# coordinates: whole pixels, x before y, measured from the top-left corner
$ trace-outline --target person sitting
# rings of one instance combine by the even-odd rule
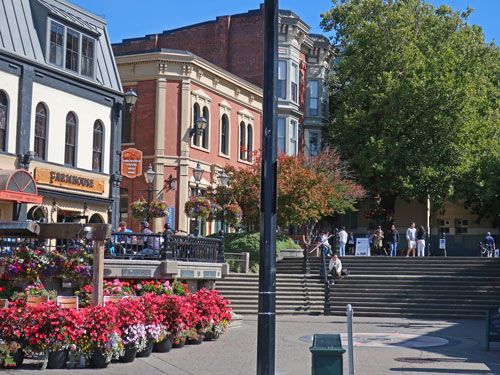
[[[144,247],[142,250],[137,253],[138,255],[149,256],[159,256],[159,239],[157,236],[153,236],[153,233],[149,227],[149,223],[147,221],[143,221],[140,225],[141,225],[141,232],[147,235],[145,236],[140,236]]]
[[[342,277],[342,264],[336,253],[334,253],[329,263],[329,271],[332,275],[332,279],[341,279]]]
[[[132,243],[134,239],[134,237],[130,235],[123,234],[121,235],[114,235],[114,249],[116,253],[120,253],[133,252],[128,245]],[[124,233],[134,233],[129,229],[127,227],[127,223],[121,220],[118,227],[117,232]]]

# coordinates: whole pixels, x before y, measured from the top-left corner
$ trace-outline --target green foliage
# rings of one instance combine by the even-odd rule
[[[481,27],[468,24],[469,8],[465,13],[455,12],[448,6],[435,7],[431,4],[420,0],[333,0],[334,7],[323,15],[322,27],[326,31],[334,31],[334,43],[339,47],[340,55],[333,67],[330,89],[331,118],[328,126],[330,141],[338,150],[344,160],[348,160],[360,183],[374,194],[378,193],[392,202],[397,196],[407,200],[426,198],[428,194],[434,202],[440,201],[456,190],[463,173],[471,169],[471,162],[491,147],[490,136],[495,133],[499,118],[500,56],[498,46],[485,43]]]
[[[239,253],[246,252],[250,253],[250,272],[254,273],[258,272],[260,241],[260,233],[256,232],[246,232],[242,233],[227,233],[224,237],[225,241],[224,246],[224,252]],[[277,235],[276,253],[278,254],[282,249],[299,248],[301,247],[295,244],[293,240],[290,237],[282,235]],[[239,265],[232,268],[238,270],[239,270]],[[215,234],[208,237],[219,237]]]

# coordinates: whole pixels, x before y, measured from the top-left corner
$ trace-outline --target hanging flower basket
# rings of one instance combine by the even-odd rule
[[[243,212],[241,208],[236,201],[233,201],[228,203],[224,205],[224,221],[229,224],[233,226],[237,226],[242,220],[243,214]],[[219,216],[220,219],[222,216],[222,212]]]
[[[149,205],[145,199],[141,197],[141,198],[135,201],[131,205],[131,212],[133,217],[138,220],[145,220],[148,216],[152,219],[157,218],[164,217],[168,216],[167,203],[163,201],[159,201],[155,200],[151,201]],[[149,210],[149,215],[147,214]]]
[[[381,207],[378,207],[374,208],[370,208],[365,210],[364,213],[365,218],[372,219],[390,219],[392,216],[392,211],[388,209],[385,209]]]
[[[206,220],[214,216],[215,214],[216,207],[214,207],[214,203],[208,199],[202,196],[192,197],[186,202],[184,212],[190,217],[196,217],[200,219],[204,219]]]

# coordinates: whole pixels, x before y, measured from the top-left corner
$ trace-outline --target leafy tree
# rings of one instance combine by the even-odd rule
[[[321,17],[323,30],[334,32],[333,41],[339,47],[340,55],[333,67],[330,97],[331,117],[328,129],[331,144],[337,148],[344,160],[348,160],[358,182],[371,192],[382,196],[382,206],[393,210],[396,197],[408,200],[430,198],[436,203],[455,192],[457,182],[470,168],[475,155],[491,147],[490,141],[484,138],[498,122],[498,46],[485,43],[481,28],[467,23],[471,8],[463,13],[455,12],[448,6],[436,7],[422,0],[333,0],[334,6]]]
[[[302,155],[296,157],[282,154],[278,155],[278,201],[277,224],[283,228],[293,225],[302,226],[306,235],[311,236],[314,226],[322,217],[331,215],[335,213],[343,213],[347,210],[355,210],[355,203],[365,195],[364,190],[349,177],[337,153],[329,150],[325,150],[316,156],[310,157]],[[243,222],[258,229],[260,215],[259,208],[260,164],[260,155],[256,155],[254,164],[250,168],[230,169],[229,192],[239,203],[243,210]]]

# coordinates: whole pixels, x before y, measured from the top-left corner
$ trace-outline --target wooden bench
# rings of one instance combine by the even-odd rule
[[[79,305],[78,301],[78,296],[57,296],[56,303],[60,308],[65,309],[69,309],[73,308],[77,310],[78,310]]]

